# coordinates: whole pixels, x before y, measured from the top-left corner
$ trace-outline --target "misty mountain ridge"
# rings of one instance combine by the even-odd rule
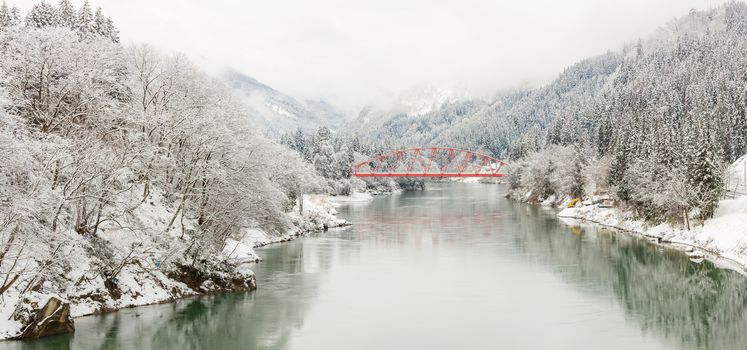
[[[389,101],[379,101],[370,103],[362,108],[355,119],[349,120],[343,129],[349,132],[363,134],[364,138],[374,138],[380,136],[383,128],[394,119],[408,118],[423,119],[430,119],[431,115],[453,104],[461,104],[472,99],[469,93],[465,90],[441,88],[431,84],[424,83],[412,87],[397,95]]]
[[[421,89],[404,95],[388,110],[369,106],[361,111],[356,119],[348,123],[347,131],[361,134],[362,140],[375,143],[391,140],[391,146],[430,145],[446,145],[485,151],[497,156],[511,150],[506,156],[521,157],[527,153],[544,147],[550,136],[554,137],[562,129],[567,128],[568,115],[577,115],[591,104],[604,105],[607,95],[615,95],[613,84],[626,84],[620,77],[621,68],[635,67],[637,59],[654,53],[654,59],[680,59],[693,52],[696,41],[721,40],[720,33],[743,33],[740,7],[733,4],[706,11],[691,10],[687,15],[673,19],[649,35],[620,46],[621,48],[582,60],[566,68],[550,83],[534,88],[523,88],[501,92],[489,100],[461,97],[449,98],[436,89]]]
[[[240,101],[247,109],[247,113],[252,123],[261,128],[268,135],[275,138],[288,131],[292,131],[300,128],[306,131],[310,131],[322,126],[326,126],[332,129],[338,129],[345,121],[346,115],[323,99],[308,99],[304,101],[300,101],[293,97],[278,91],[271,87],[249,76],[234,70],[226,70],[220,76]]]
[[[379,142],[386,139],[395,140],[392,146],[433,145],[445,145],[487,151],[497,156],[509,147],[512,142],[532,127],[543,128],[553,119],[557,110],[582,98],[592,95],[603,86],[607,79],[619,66],[622,60],[620,54],[607,53],[580,62],[566,69],[550,84],[535,89],[520,89],[500,93],[491,99],[470,98],[466,93],[456,94],[435,90],[420,90],[415,93],[403,95],[399,103],[387,110],[370,107],[361,111],[357,118],[347,125],[346,131],[360,134],[362,139],[372,142]]]

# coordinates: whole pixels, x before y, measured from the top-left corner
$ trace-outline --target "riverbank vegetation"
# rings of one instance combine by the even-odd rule
[[[629,47],[623,53],[624,58],[615,73],[593,97],[571,108],[563,109],[547,127],[543,137],[533,139],[531,148],[537,152],[522,158],[511,171],[519,178],[512,183],[514,192],[531,191],[535,199],[552,195],[576,197],[596,195],[603,188],[623,206],[652,222],[672,221],[689,227],[691,218],[700,223],[712,217],[729,184],[725,175],[727,166],[747,152],[747,95],[744,87],[747,74],[747,58],[742,54],[747,48],[747,7],[742,3],[730,3],[719,8],[703,12],[693,11],[686,17],[673,21],[652,37]],[[585,191],[568,187],[575,177],[589,185]],[[599,178],[599,170],[606,174]]]
[[[182,55],[164,53],[146,45],[123,46],[119,43],[117,27],[99,9],[94,11],[86,1],[78,10],[67,0],[61,0],[58,6],[43,2],[35,5],[23,19],[16,7],[0,6],[0,162],[0,294],[3,337],[12,337],[29,317],[19,315],[16,304],[27,293],[55,294],[71,302],[73,316],[156,302],[198,293],[254,288],[251,272],[240,272],[225,250],[227,242],[241,241],[247,230],[258,230],[277,236],[320,225],[305,225],[302,218],[288,214],[300,193],[328,191],[325,179],[296,153],[258,134],[224,85],[202,73]]]
[[[326,179],[332,194],[337,195],[349,195],[357,191],[368,191],[374,193],[388,193],[398,190],[421,190],[425,188],[425,183],[422,179],[404,178],[367,178],[361,179],[353,177],[353,169],[355,165],[392,150],[391,145],[375,143],[362,144],[357,134],[336,134],[326,127],[322,126],[313,133],[307,133],[300,129],[284,133],[280,139],[280,143],[297,152],[305,161],[313,166],[317,173]]]

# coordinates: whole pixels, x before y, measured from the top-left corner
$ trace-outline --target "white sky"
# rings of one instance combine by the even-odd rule
[[[690,8],[707,9],[726,1],[720,0],[523,0],[200,0],[90,0],[115,20],[124,42],[147,42],[168,50],[184,52],[196,61],[212,66],[225,65],[230,66],[284,92],[300,98],[322,97],[337,105],[353,108],[382,97],[394,95],[415,85],[432,84],[441,88],[457,88],[481,95],[525,84],[535,85],[548,82],[566,67],[583,58],[621,47],[625,43],[647,35],[674,17],[686,15]],[[35,0],[7,0],[26,10]],[[83,0],[73,0],[77,6]]]

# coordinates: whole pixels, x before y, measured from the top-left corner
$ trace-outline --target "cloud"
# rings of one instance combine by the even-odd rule
[[[203,62],[228,65],[283,91],[299,97],[323,97],[335,103],[350,107],[359,106],[382,96],[395,95],[414,85],[426,83],[445,88],[462,87],[478,95],[521,85],[547,83],[564,68],[583,58],[621,47],[625,43],[649,34],[674,17],[685,15],[691,8],[706,9],[725,1],[691,0],[639,0],[617,1],[583,0],[527,0],[523,1],[479,0],[217,0],[205,1],[177,0],[99,0],[91,2],[103,7],[121,29],[123,40],[131,42],[147,42],[170,50],[181,51]],[[24,0],[20,3],[26,7],[35,1]]]

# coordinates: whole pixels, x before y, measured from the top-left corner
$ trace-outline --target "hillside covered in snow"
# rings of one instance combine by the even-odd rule
[[[259,260],[252,247],[341,224],[330,204],[308,204],[301,216],[292,212],[301,193],[327,193],[329,184],[298,153],[265,137],[250,121],[258,113],[234,98],[232,88],[207,76],[182,55],[165,53],[147,45],[121,45],[113,22],[87,3],[77,10],[66,0],[56,6],[43,2],[34,6],[23,21],[17,9],[2,4],[0,12],[0,254],[0,338],[29,337],[57,333],[43,322],[213,292],[254,290],[254,275],[242,263]],[[304,118],[310,115],[306,107],[247,77],[241,87],[261,90],[266,108]],[[56,306],[54,315],[37,314],[48,303]],[[329,108],[317,102],[315,110]]]
[[[747,5],[741,2],[730,2],[708,10],[695,10],[666,24],[650,35],[616,50],[583,60],[569,67],[549,84],[538,88],[502,94],[489,101],[462,99],[446,100],[437,108],[424,113],[403,111],[369,117],[370,111],[361,112],[358,128],[363,148],[388,149],[409,146],[445,145],[485,152],[509,162],[511,192],[516,197],[531,201],[608,195],[620,206],[638,213],[646,220],[653,222],[672,221],[688,227],[691,220],[701,222],[713,216],[719,201],[728,191],[739,190],[739,181],[746,182],[743,174],[730,174],[726,168],[747,152],[747,54]]]
[[[313,131],[322,126],[334,129],[339,128],[347,119],[346,115],[322,99],[300,101],[288,95],[282,93],[248,76],[235,71],[226,71],[221,77],[232,91],[232,94],[242,106],[251,122],[271,138],[278,138],[282,133],[301,129],[307,131]]]

